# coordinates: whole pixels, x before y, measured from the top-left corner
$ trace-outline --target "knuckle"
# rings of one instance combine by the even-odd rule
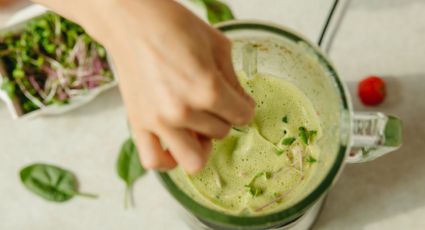
[[[176,123],[180,123],[184,122],[188,120],[190,116],[190,109],[188,106],[181,104],[177,103],[177,104],[170,108],[170,110],[168,114],[168,118],[171,122]]]
[[[163,124],[163,120],[159,114],[154,114],[154,116],[153,114],[149,120],[148,125],[151,129],[155,129],[162,126]]]
[[[200,75],[204,75],[209,73],[207,72],[210,72],[211,67],[207,61],[200,61],[199,59],[197,60],[190,61],[193,63],[193,69]]]
[[[210,91],[205,93],[205,103],[208,107],[212,107],[216,106],[219,102],[220,98],[219,99],[219,95],[217,91]]]
[[[205,102],[207,106],[215,106],[219,102],[220,96],[219,91],[220,93],[220,85],[217,79],[214,78],[216,77],[210,77],[210,79],[206,80],[205,84],[204,97]]]

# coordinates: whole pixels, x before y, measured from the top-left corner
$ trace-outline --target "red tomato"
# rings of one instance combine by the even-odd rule
[[[376,76],[369,76],[361,81],[358,86],[358,94],[363,104],[370,106],[378,105],[378,104],[382,103],[386,95],[386,88],[385,83],[380,77]]]

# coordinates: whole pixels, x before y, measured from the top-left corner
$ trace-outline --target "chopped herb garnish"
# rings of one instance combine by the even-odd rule
[[[288,123],[288,116],[287,115],[282,118],[282,122],[287,123]]]
[[[286,138],[282,140],[282,144],[288,146],[292,144],[293,144],[296,139],[295,137],[289,137],[287,138]]]
[[[306,162],[313,164],[311,163],[313,163],[317,162],[317,158],[316,160],[313,156],[309,155],[305,158]]]
[[[309,133],[309,142],[313,142],[315,137],[317,136],[317,131],[315,130],[310,130]]]
[[[301,140],[304,144],[308,144],[308,133],[305,127],[299,127],[299,136]]]
[[[263,190],[261,188],[255,187],[251,185],[246,185],[244,186],[246,190],[246,191],[252,195],[254,197],[256,197],[262,194],[263,192]]]
[[[284,153],[284,150],[280,149],[276,149],[275,151],[276,155],[280,156],[281,155]]]
[[[250,184],[250,185],[254,183],[256,179],[262,176],[266,176],[265,177],[266,180],[270,178],[271,177],[271,173],[269,172],[259,172],[261,173],[257,173],[253,178],[249,184]]]
[[[317,131],[316,130],[312,130],[308,131],[305,127],[299,127],[299,136],[302,142],[307,145],[311,143],[317,135]]]
[[[257,173],[251,180],[250,183],[244,186],[247,192],[248,192],[254,197],[261,195],[263,192],[263,190],[262,189],[255,186],[253,184],[257,178],[264,176],[264,177],[266,180],[270,178],[272,176],[271,172],[259,172],[261,173]]]

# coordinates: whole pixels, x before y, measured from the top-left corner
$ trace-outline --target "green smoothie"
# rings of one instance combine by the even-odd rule
[[[303,186],[313,173],[316,162],[320,160],[318,148],[315,144],[320,137],[322,132],[317,114],[308,98],[294,85],[282,79],[271,76],[257,75],[249,80],[241,73],[240,81],[245,90],[255,99],[257,105],[255,118],[249,125],[242,127],[234,127],[228,136],[222,140],[214,141],[212,155],[204,170],[195,175],[189,175],[179,168],[170,172],[170,176],[179,186],[183,190],[198,202],[210,208],[234,215],[258,215],[275,211],[284,207],[290,201],[293,194]]]

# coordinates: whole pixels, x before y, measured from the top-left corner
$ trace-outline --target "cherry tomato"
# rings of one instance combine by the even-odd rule
[[[368,106],[373,106],[378,105],[384,101],[386,94],[386,89],[385,82],[378,76],[369,76],[361,81],[358,86],[358,94],[363,104],[367,105]]]

